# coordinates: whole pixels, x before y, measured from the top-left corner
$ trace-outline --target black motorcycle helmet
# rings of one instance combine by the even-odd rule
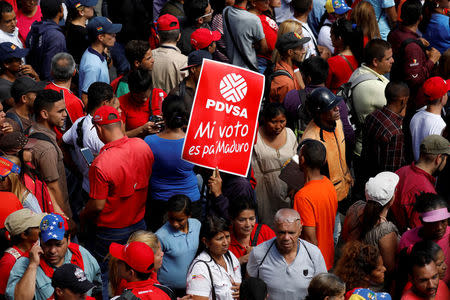
[[[334,108],[342,99],[341,97],[338,97],[327,88],[325,87],[320,87],[312,91],[307,97],[307,107],[311,114],[315,115],[321,113],[326,112]]]

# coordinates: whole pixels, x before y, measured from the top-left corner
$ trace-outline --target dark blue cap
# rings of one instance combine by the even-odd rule
[[[0,61],[2,62],[8,59],[13,58],[21,58],[25,57],[28,53],[30,49],[25,49],[21,48],[14,44],[10,42],[3,42],[5,43],[0,43]]]
[[[186,70],[192,67],[199,65],[201,65],[203,61],[203,59],[212,59],[212,56],[210,52],[203,50],[192,51],[188,56],[188,66],[181,69],[181,71]]]
[[[108,19],[107,18],[98,16],[90,20],[87,26],[87,29],[90,35],[98,35],[107,33],[110,34],[116,33],[120,32],[122,28],[122,24],[114,24]]]
[[[89,7],[93,7],[97,5],[98,0],[67,0],[66,2],[70,7],[77,8],[81,6]]]

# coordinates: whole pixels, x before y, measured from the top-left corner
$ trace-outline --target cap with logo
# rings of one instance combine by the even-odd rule
[[[115,123],[121,121],[120,113],[113,107],[108,105],[104,105],[95,111],[92,122],[95,124],[100,125],[105,125]]]
[[[4,178],[10,174],[10,173],[14,173],[19,174],[21,169],[20,167],[13,162],[4,157],[0,157],[0,177]]]
[[[86,27],[88,32],[92,35],[108,34],[112,34],[120,32],[122,28],[122,24],[115,24],[111,22],[108,18],[98,16],[91,19]]]
[[[369,289],[365,288],[361,288],[354,290],[353,294],[350,296],[349,300],[392,300],[392,299],[389,293],[381,292],[377,293]]]
[[[98,0],[66,0],[66,4],[67,3],[69,7],[78,8],[82,6],[89,7],[93,7],[97,5]]]
[[[150,273],[154,266],[154,254],[152,248],[146,244],[142,242],[132,242],[126,245],[122,245],[114,242],[110,245],[109,251],[112,256],[127,263],[131,268],[139,272],[144,273]]]
[[[178,18],[170,14],[165,14],[161,16],[160,16],[157,21],[157,27],[158,31],[168,31],[178,29],[180,28],[179,22]]]
[[[27,208],[23,208],[12,213],[7,217],[4,223],[6,229],[7,229],[11,236],[19,235],[27,230],[28,228],[39,227],[41,221],[46,214],[41,213],[39,214],[35,213]]]
[[[41,239],[45,244],[49,240],[53,239],[58,240],[63,240],[66,230],[68,230],[68,226],[67,223],[61,215],[54,213],[52,213],[45,216],[42,220],[40,224],[41,235]]]
[[[198,50],[191,52],[188,56],[188,66],[185,67],[181,69],[181,71],[186,70],[192,67],[197,66],[202,64],[204,58],[205,59],[212,59],[212,56],[210,52],[203,50]]]
[[[46,81],[36,81],[30,77],[26,76],[24,76],[15,80],[11,88],[11,94],[14,99],[18,99],[23,95],[30,92],[37,92],[44,89],[46,85]]]
[[[441,98],[442,97],[449,91],[450,91],[450,83],[440,77],[436,76],[428,79],[424,82],[423,87],[423,91],[426,96],[428,96],[430,101],[436,100]]]
[[[437,154],[443,154],[450,155],[450,142],[446,139],[443,137],[439,135],[429,135],[423,139],[420,145],[420,153],[439,155]]]
[[[384,206],[391,200],[394,195],[395,190],[397,185],[399,181],[399,176],[392,172],[385,171],[378,174],[374,177],[371,177],[367,182],[365,186],[365,193],[367,201],[374,201]]]
[[[73,264],[68,263],[62,265],[55,270],[53,274],[51,283],[54,288],[66,288],[75,293],[84,294],[96,286],[87,279],[85,272],[77,266]]]
[[[29,49],[25,49],[21,48],[10,42],[2,42],[4,43],[0,43],[0,61],[2,62],[9,59],[14,58],[22,58],[28,55],[29,51]]]
[[[345,14],[347,12],[351,10],[351,9],[344,0],[327,0],[325,4],[325,8],[328,13],[335,13],[339,15]]]
[[[198,50],[203,49],[209,46],[213,42],[217,41],[221,39],[221,33],[218,31],[212,31],[206,28],[200,28],[196,30],[191,34],[191,43],[195,50]]]
[[[294,32],[289,32],[284,34],[277,39],[275,47],[281,52],[286,52],[287,50],[296,48],[303,45],[307,43],[311,40],[309,37],[301,37],[298,33]]]

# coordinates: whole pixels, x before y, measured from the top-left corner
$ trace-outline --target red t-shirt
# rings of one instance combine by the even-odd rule
[[[79,118],[85,116],[84,109],[84,105],[81,99],[76,96],[68,89],[64,87],[58,86],[52,82],[47,85],[45,89],[47,89],[54,90],[58,92],[63,91],[66,108],[69,117],[72,124]]]
[[[352,69],[345,59],[339,55],[336,55],[328,59],[329,69],[328,76],[326,81],[326,85],[333,93],[337,93],[339,87],[343,84],[347,82],[351,76],[354,70],[358,69],[358,63],[354,56],[350,56],[346,55],[345,56],[352,66]]]
[[[158,283],[157,281],[150,277],[148,280],[135,282],[127,282],[126,289],[129,289],[137,297],[142,300],[170,300],[171,298],[161,289],[153,285]]]
[[[30,30],[31,26],[34,21],[41,21],[42,15],[41,10],[39,4],[35,13],[32,17],[29,17],[23,14],[21,10],[18,10],[16,14],[17,22],[17,26],[19,30],[19,37],[24,44],[27,36]]]
[[[231,233],[230,237],[231,239],[229,249],[234,255],[238,258],[246,254],[246,248],[237,241],[235,236],[234,235],[232,228],[230,228],[230,233]],[[262,224],[262,226],[258,235],[256,244],[258,245],[262,243],[275,237],[275,233],[274,232],[271,228],[264,224]],[[250,236],[252,240],[253,239],[255,235],[256,227],[257,229],[258,224],[255,224]],[[251,243],[251,239],[249,245],[245,245],[250,247]]]
[[[4,192],[0,191],[1,206],[0,207],[0,228],[5,228],[4,223],[7,217],[13,212],[23,208],[23,206],[19,199],[12,193],[10,192]]]
[[[142,103],[138,103],[132,100],[129,93],[119,97],[120,106],[122,111],[121,116],[124,123],[127,131],[132,130],[141,126],[148,122],[151,115],[161,115],[161,105],[162,101],[167,95],[163,90],[155,88],[152,92],[152,96],[151,105],[149,103],[149,99]],[[159,94],[162,93],[162,96]]]
[[[446,284],[441,280],[439,280],[439,283],[436,295],[434,299],[435,300],[446,300],[450,299],[450,292]],[[410,288],[409,290],[402,295],[401,300],[424,300],[425,298],[420,297],[415,294]]]
[[[5,251],[4,255],[3,256],[0,261],[0,295],[4,295],[6,291],[6,286],[9,278],[10,272],[14,265],[17,259],[14,255]],[[25,255],[25,253],[23,252],[18,248],[14,246],[12,248],[16,250],[20,257]]]
[[[148,187],[151,174],[154,157],[150,148],[142,139],[136,138],[125,137],[107,144],[101,149],[101,153],[97,156],[89,169],[90,197],[93,199],[102,200],[106,199],[106,203],[97,220],[97,225],[102,227],[115,228],[123,228],[135,224],[143,219],[145,212],[145,204],[147,200]]]
[[[298,211],[304,226],[315,227],[318,244],[318,248],[320,249],[326,263],[328,269],[332,268],[334,260],[334,243],[333,234],[338,204],[336,191],[331,181],[324,175],[323,178],[319,180],[312,180],[306,183],[303,188],[296,193],[294,200],[294,209]]]
[[[267,44],[269,51],[267,55],[261,57],[267,58],[265,59],[271,60],[271,56],[274,49],[275,49],[276,39],[277,41],[278,26],[274,20],[267,16],[263,14],[259,15],[265,36]]]

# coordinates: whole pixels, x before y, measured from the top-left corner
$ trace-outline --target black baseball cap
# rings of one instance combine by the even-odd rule
[[[68,263],[69,264],[64,264],[55,270],[52,279],[52,284],[53,288],[59,287],[60,288],[66,288],[75,293],[79,293],[84,294],[96,286],[88,280],[84,271],[76,265]]]
[[[287,50],[296,48],[304,44],[308,43],[311,39],[310,37],[301,37],[298,33],[294,32],[290,32],[284,34],[277,39],[275,47],[281,52],[286,52]]]
[[[32,78],[27,76],[22,76],[24,77],[17,78],[12,85],[11,90],[11,95],[14,99],[18,99],[19,98],[23,95],[29,92],[37,92],[44,89],[46,85],[46,82],[40,81],[38,82],[33,79]]]
[[[5,43],[0,43],[0,61],[2,62],[7,60],[11,58],[22,58],[28,55],[29,49],[25,49],[21,48],[14,44],[10,42],[3,42]]]
[[[201,65],[203,61],[203,59],[212,59],[212,56],[210,52],[203,50],[192,51],[188,56],[188,66],[181,69],[181,71],[183,71],[195,66]]]

